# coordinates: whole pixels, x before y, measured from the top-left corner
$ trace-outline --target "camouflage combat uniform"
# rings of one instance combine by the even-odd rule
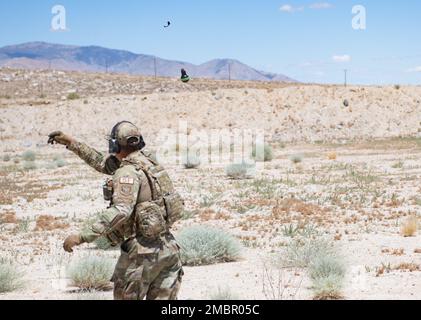
[[[170,232],[169,228],[161,215],[149,215],[141,221],[141,225],[137,227],[132,214],[137,206],[152,200],[152,195],[156,187],[147,175],[140,168],[146,167],[154,162],[148,154],[142,151],[138,151],[131,154],[120,163],[114,156],[107,157],[83,143],[75,142],[67,147],[76,154],[89,165],[101,173],[112,175],[113,191],[111,206],[101,214],[99,220],[93,223],[89,231],[80,234],[83,241],[90,243],[94,241],[99,237],[105,235],[115,244],[121,244],[121,253],[111,280],[114,284],[114,299],[176,299],[181,283],[183,273],[178,244]],[[124,221],[122,227],[114,229],[119,220]]]

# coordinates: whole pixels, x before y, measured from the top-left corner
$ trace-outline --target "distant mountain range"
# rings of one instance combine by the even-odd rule
[[[236,60],[228,59],[217,59],[198,65],[185,62],[162,59],[151,55],[137,54],[127,51],[110,49],[96,46],[76,46],[53,44],[42,42],[31,42],[17,45],[8,46],[0,48],[0,67],[5,67],[29,69],[55,69],[73,71],[112,72],[151,76],[155,74],[155,69],[158,76],[169,77],[179,77],[181,68],[185,68],[191,77],[219,79],[229,79],[229,72],[233,80],[275,81],[286,82],[296,82],[285,75],[259,71]]]

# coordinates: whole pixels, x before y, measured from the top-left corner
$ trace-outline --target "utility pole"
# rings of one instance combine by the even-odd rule
[[[157,77],[157,67],[156,58],[154,55],[154,74],[155,80]]]
[[[108,61],[109,60],[105,59],[105,72],[108,73]]]
[[[344,71],[344,84],[346,88],[347,86],[347,74],[348,70],[346,68]]]

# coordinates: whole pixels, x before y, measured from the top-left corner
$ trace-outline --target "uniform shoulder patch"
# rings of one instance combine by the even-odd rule
[[[121,177],[119,180],[120,183],[123,184],[133,185],[134,183],[134,178],[130,177]]]

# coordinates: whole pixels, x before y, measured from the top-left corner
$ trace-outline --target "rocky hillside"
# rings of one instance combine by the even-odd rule
[[[199,78],[223,79],[244,80],[295,82],[288,77],[283,75],[259,71],[236,60],[228,59],[217,59],[198,65],[185,62],[162,59],[151,55],[139,54],[121,50],[116,50],[93,46],[84,47],[63,45],[40,42],[34,42],[0,48],[0,66],[29,69],[52,69],[74,71],[112,72],[151,76],[155,74],[155,68],[158,76],[165,77],[179,77],[181,68],[185,68],[192,77]]]

